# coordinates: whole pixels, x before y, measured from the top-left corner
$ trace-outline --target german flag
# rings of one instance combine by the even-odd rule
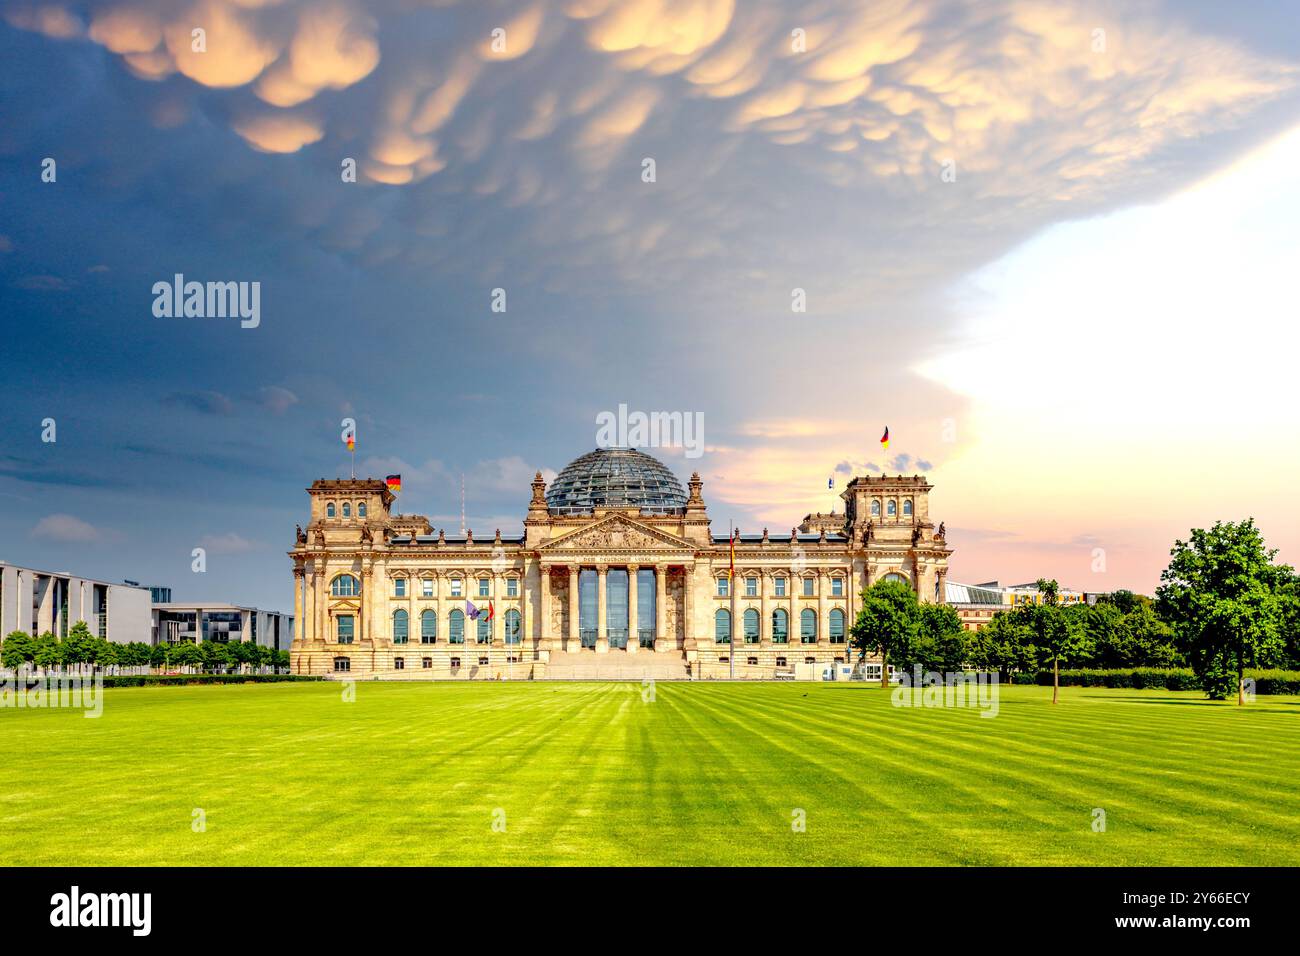
[[[388,490],[395,495],[401,492],[401,475],[388,475],[385,480]]]
[[[890,438],[888,426],[886,426],[880,441],[883,450],[888,450]]]

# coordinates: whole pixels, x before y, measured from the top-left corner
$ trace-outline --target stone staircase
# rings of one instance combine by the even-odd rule
[[[612,650],[601,655],[591,650],[578,652],[551,651],[544,675],[549,680],[685,680],[690,678],[684,653],[680,651],[658,652],[643,649],[631,654],[621,650]]]

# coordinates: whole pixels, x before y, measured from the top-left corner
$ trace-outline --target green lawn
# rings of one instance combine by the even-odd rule
[[[1053,708],[1049,688],[1003,687],[998,717],[982,719],[975,710],[896,709],[877,687],[824,684],[658,684],[654,702],[643,702],[640,684],[356,684],[356,702],[343,703],[341,684],[110,689],[100,720],[69,710],[0,710],[0,864],[250,865],[255,864],[1153,864],[1300,864],[1300,699],[1266,697],[1245,708],[1206,701],[1194,693],[1068,688]],[[1105,809],[1106,833],[1093,833],[1093,808]],[[206,811],[206,833],[190,828],[195,807]],[[795,808],[806,812],[806,833],[792,832]],[[504,811],[505,832],[492,829],[497,809]]]

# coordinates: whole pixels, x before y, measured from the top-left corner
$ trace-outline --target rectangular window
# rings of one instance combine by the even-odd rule
[[[490,580],[487,578],[480,578],[478,581],[478,596],[483,597],[490,597]]]
[[[452,578],[450,584],[450,590],[451,596],[456,597],[462,596],[462,581],[458,578]]]
[[[745,583],[746,590],[745,592],[747,597],[754,597],[758,596],[757,578],[753,577],[747,577]]]
[[[783,657],[776,657],[776,666],[783,668],[787,666],[787,658]]]
[[[722,576],[717,579],[717,595],[720,596],[725,597],[729,595],[729,578]]]
[[[843,596],[843,590],[844,581],[839,576],[831,579],[832,592],[831,590],[832,596],[838,597]]]
[[[394,596],[399,598],[406,597],[407,580],[404,578],[396,578],[394,581]]]
[[[430,598],[434,596],[433,584],[434,584],[433,580],[427,578],[422,580],[422,597]]]
[[[749,665],[758,665],[758,657],[748,657],[745,662]]]
[[[780,597],[786,596],[786,579],[783,577],[776,577],[774,581],[775,596]]]
[[[350,671],[350,659],[346,657],[336,657],[333,662],[333,668],[335,672],[346,672]]]
[[[425,656],[422,660],[422,669],[431,669],[433,664],[433,659]]]
[[[354,617],[351,615],[339,615],[336,619],[336,625],[337,643],[342,644],[349,644],[353,643],[354,630]]]
[[[802,579],[802,592],[803,596],[814,596],[814,579],[810,577],[806,577]]]
[[[478,657],[478,664],[481,666],[487,666],[489,663],[489,659],[486,657]]]
[[[509,578],[506,582],[508,597],[518,597],[519,591],[519,582],[517,578]]]
[[[453,671],[459,669],[461,665],[461,661],[459,657],[452,657],[450,660],[450,667]]]
[[[399,657],[394,659],[394,669],[399,670],[404,669],[404,658]]]

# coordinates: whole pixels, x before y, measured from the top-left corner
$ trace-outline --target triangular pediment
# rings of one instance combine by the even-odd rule
[[[540,551],[549,553],[577,551],[585,552],[660,551],[694,551],[694,545],[687,540],[648,525],[624,515],[609,515],[588,525],[563,534],[541,546]]]

